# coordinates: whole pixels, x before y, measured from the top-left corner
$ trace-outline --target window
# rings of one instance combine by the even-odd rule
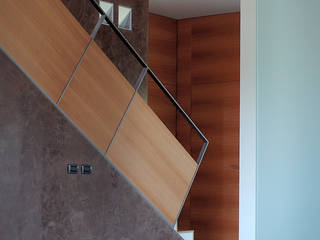
[[[118,24],[119,28],[125,29],[128,30],[132,30],[132,9],[127,7],[121,6],[119,6],[118,19]]]
[[[113,20],[114,11],[113,8],[114,10],[114,4],[106,1],[100,1],[100,6],[112,22],[113,22],[114,18]],[[103,22],[103,24],[108,25],[105,19]]]

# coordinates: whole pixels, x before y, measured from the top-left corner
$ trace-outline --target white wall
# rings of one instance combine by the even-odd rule
[[[256,230],[256,0],[241,0],[241,69],[240,92],[240,181],[239,218],[239,240],[255,240]]]
[[[320,29],[319,0],[241,0],[241,58],[240,155],[240,217],[239,240],[299,240],[303,239],[318,240],[320,235],[319,221],[320,209],[320,191],[317,186],[320,181],[320,145],[319,141],[320,131],[320,112],[319,108],[320,96]]]
[[[257,51],[258,74],[257,79],[257,240],[320,240],[320,191],[319,187],[320,179],[319,171],[320,167],[320,71],[320,13],[320,0],[257,0],[257,27]]]

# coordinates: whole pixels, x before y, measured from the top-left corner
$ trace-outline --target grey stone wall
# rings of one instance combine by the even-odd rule
[[[0,200],[0,240],[104,240],[108,239],[121,240],[142,240],[147,239],[158,240],[174,240],[181,239],[177,234],[167,223],[136,190],[95,148],[33,83],[1,50],[0,55]],[[93,165],[93,173],[89,175],[67,175],[66,168],[68,163],[82,164],[87,163]]]

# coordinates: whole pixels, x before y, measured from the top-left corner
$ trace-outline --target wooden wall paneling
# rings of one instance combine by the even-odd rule
[[[82,62],[60,104],[61,109],[77,124],[98,147],[103,152],[105,152],[126,109],[134,92],[134,89],[98,46],[94,41],[89,48]]]
[[[187,114],[191,115],[191,95],[192,91],[191,78],[191,66],[192,46],[191,42],[192,36],[191,20],[182,20],[178,21],[177,28],[177,99]],[[177,111],[177,138],[182,144],[187,151],[191,154],[191,127],[182,115]],[[191,229],[191,218],[190,214],[191,194],[189,194],[181,213],[178,223],[178,229],[187,231]]]
[[[89,41],[89,36],[82,28],[60,1],[43,0],[41,1],[18,1],[2,0],[0,10],[0,43],[19,64],[47,93],[56,102],[61,92],[72,73],[74,68],[86,47]]]
[[[239,46],[240,41],[239,22],[240,14],[234,13],[193,19],[192,24],[192,117],[213,144],[210,145],[191,192],[191,219],[196,239],[225,240],[238,239],[238,195],[239,173],[239,102],[240,62]],[[201,144],[196,136],[192,134],[192,152],[198,152]]]
[[[187,112],[191,113],[191,117],[208,138],[211,143],[208,149],[192,188],[189,199],[182,212],[178,226],[179,230],[186,230],[193,229],[195,233],[195,239],[223,240],[238,239],[238,200],[239,162],[238,158],[239,152],[238,148],[239,142],[239,92],[240,70],[240,13],[234,13],[206,17],[178,20],[177,93],[177,98]],[[177,116],[177,136],[186,148],[191,148],[191,153],[194,157],[199,153],[202,143],[201,139],[187,125],[183,125],[183,120]]]
[[[235,30],[233,14],[223,14],[214,16],[194,19],[192,25],[193,32],[192,35],[192,62],[193,66],[192,71],[193,77],[192,75],[193,82],[197,84],[217,82],[233,81],[239,77],[238,71],[234,70],[239,67],[239,63],[238,58],[234,57],[235,52],[234,45],[234,40]],[[211,20],[215,17],[215,21]]]
[[[154,72],[174,97],[176,96],[176,52],[177,24],[176,20],[149,13],[149,65]],[[175,136],[176,133],[176,108],[162,92],[158,86],[154,82],[151,78],[148,78],[148,103],[149,105]]]
[[[141,97],[137,95],[133,102],[107,155],[124,173],[137,187],[144,195],[168,220],[172,224],[174,223],[184,198],[193,175],[196,169],[196,163],[177,140],[156,115],[145,103]]]
[[[193,118],[205,132],[211,141],[215,143],[209,147],[207,154],[200,169],[196,180],[192,189],[192,199],[191,216],[193,227],[196,233],[197,239],[237,239],[238,229],[238,131],[239,117],[238,113],[239,109],[239,82],[235,81],[228,82],[193,86],[193,103],[197,102],[198,107],[193,105]],[[197,138],[193,135],[192,140],[193,151],[199,151],[199,143]],[[211,109],[209,114],[207,108]],[[209,238],[208,233],[211,233]]]
[[[235,59],[234,73],[237,80],[238,78],[240,82],[240,46],[241,48],[240,41],[241,30],[240,25],[241,27],[240,18],[240,13],[235,13],[234,15],[233,13],[234,26],[233,24],[234,29],[234,33],[235,37],[232,39],[234,40],[233,44]]]
[[[178,46],[177,69],[177,99],[180,104],[186,112],[188,114],[191,116],[191,97],[192,89],[191,74],[192,64],[191,60],[192,52],[192,30],[190,20],[184,20],[178,22]],[[178,138],[189,153],[191,153],[191,141],[190,137],[191,131],[191,127],[182,115],[178,113],[177,118],[177,136]]]

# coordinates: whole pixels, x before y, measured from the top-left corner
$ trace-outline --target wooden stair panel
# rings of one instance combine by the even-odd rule
[[[105,152],[127,107],[135,90],[98,46],[94,41],[89,48],[60,104],[61,109],[74,121],[99,148],[103,152]]]
[[[151,203],[167,218],[170,223],[174,223],[179,212],[180,208],[197,167],[196,163],[168,129],[138,94],[133,102],[107,155],[115,164],[136,186]]]
[[[39,85],[54,101],[58,100],[59,96],[72,73],[74,68],[86,47],[90,37],[60,1],[45,0],[37,1],[32,0],[22,1],[2,0],[0,10],[0,44]]]

